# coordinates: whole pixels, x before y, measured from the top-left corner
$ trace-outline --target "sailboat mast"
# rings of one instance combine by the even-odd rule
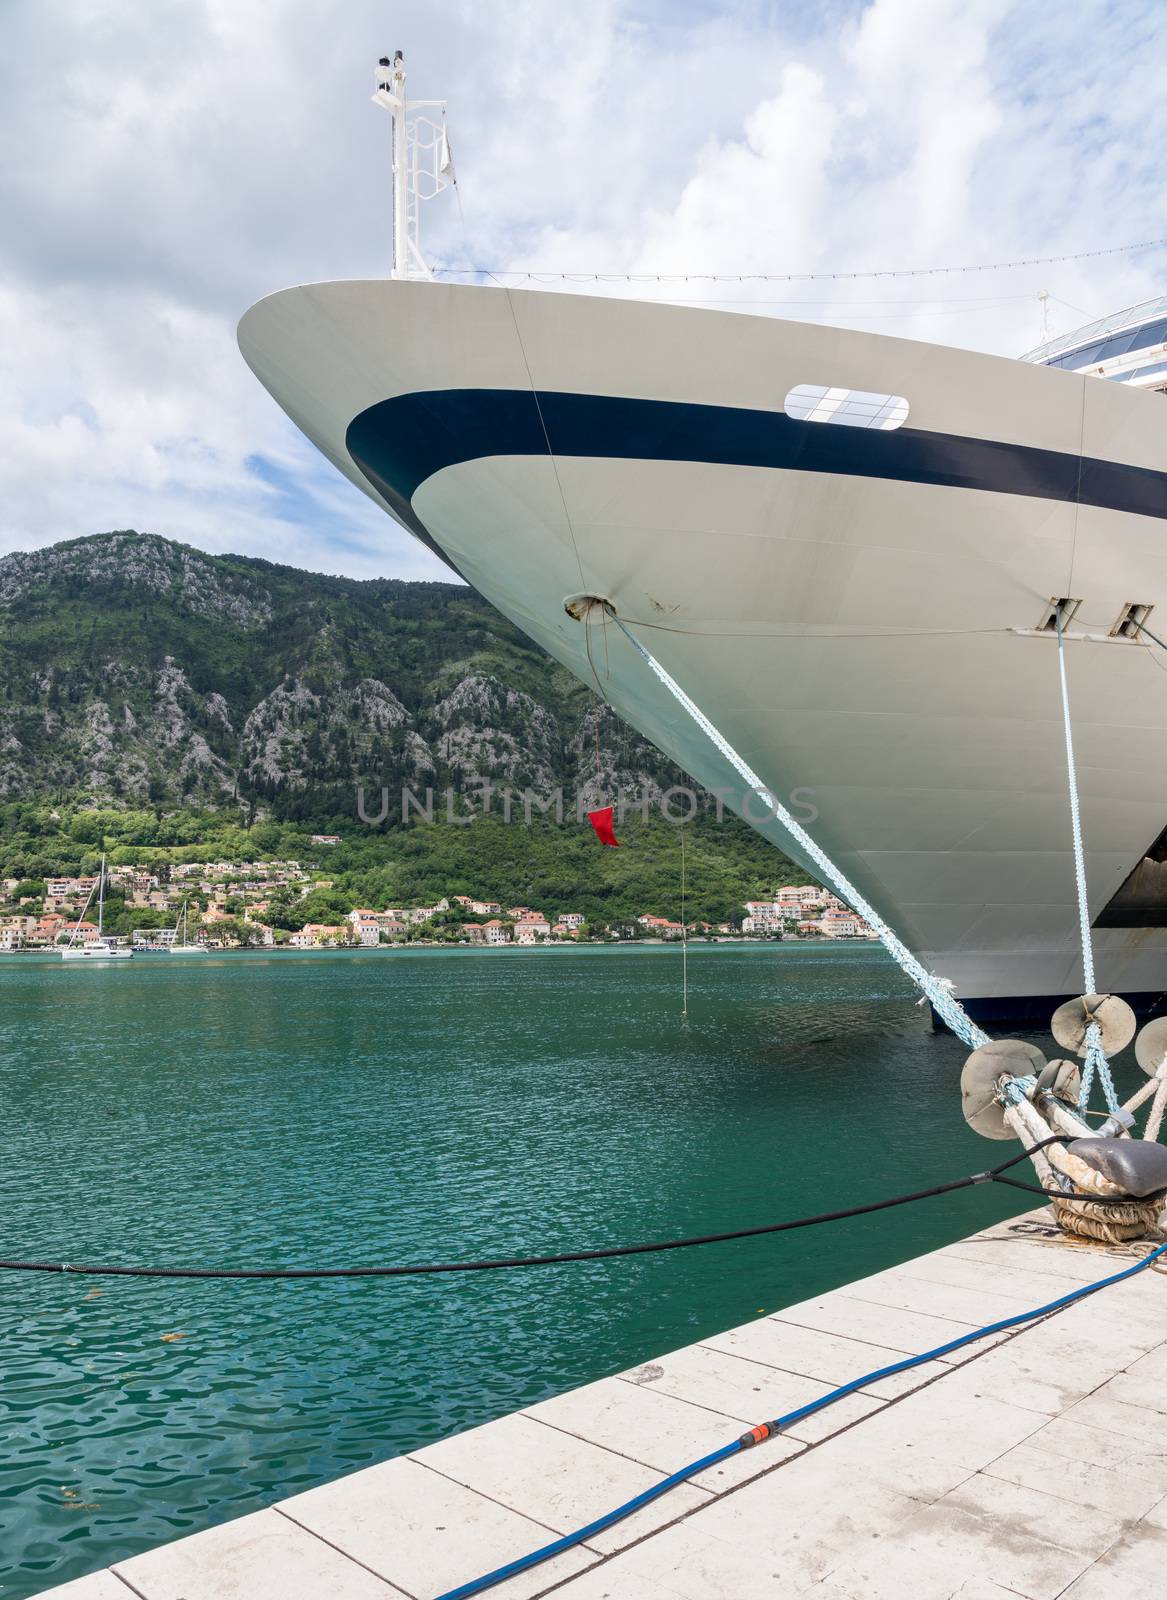
[[[77,921],[70,933],[69,942],[71,948],[76,938],[78,932],[92,901],[95,887],[91,886],[89,893],[83,906],[78,916]]]
[[[105,857],[104,852],[101,857],[99,881],[99,891],[98,912],[99,916],[98,927],[99,939],[101,938],[103,930],[104,875],[105,871]]]

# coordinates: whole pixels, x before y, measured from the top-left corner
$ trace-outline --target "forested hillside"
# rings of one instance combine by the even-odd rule
[[[456,584],[352,580],[302,572],[251,558],[211,556],[160,537],[123,530],[0,559],[0,876],[33,878],[79,868],[103,847],[122,859],[179,860],[321,854],[312,832],[340,834],[328,865],[359,894],[400,899],[463,892],[511,900],[592,898],[595,915],[674,908],[678,875],[676,827],[657,816],[625,822],[626,849],[605,852],[569,812],[577,789],[657,793],[685,777],[473,591]],[[699,911],[724,916],[745,897],[803,876],[751,830],[729,818],[717,825],[711,809],[689,825]],[[545,792],[562,786],[570,805],[564,825],[480,817],[469,827],[443,821],[445,789],[472,795],[482,781]],[[437,794],[434,826],[400,821],[402,787]],[[366,789],[366,817],[379,817],[383,787],[390,805],[378,826],[357,816],[357,787]]]

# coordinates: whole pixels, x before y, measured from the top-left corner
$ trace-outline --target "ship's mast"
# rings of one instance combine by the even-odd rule
[[[422,201],[432,198],[456,182],[445,124],[446,102],[434,100],[407,100],[403,51],[395,51],[393,58],[381,57],[375,70],[376,91],[371,99],[391,113],[392,191],[392,279],[433,277],[420,248],[420,209]],[[437,116],[419,115],[425,111],[433,111]]]

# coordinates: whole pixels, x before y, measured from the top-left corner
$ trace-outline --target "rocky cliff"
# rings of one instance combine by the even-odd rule
[[[543,790],[595,785],[597,721],[602,782],[630,789],[682,781],[654,749],[621,725],[587,690],[474,593],[455,584],[349,580],[312,574],[248,558],[212,556],[156,536],[120,530],[0,559],[0,798],[71,797],[99,803],[241,807],[296,819],[352,810],[356,785],[466,787],[484,779]]]

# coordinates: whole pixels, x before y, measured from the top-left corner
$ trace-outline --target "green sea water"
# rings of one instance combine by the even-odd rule
[[[105,969],[16,956],[0,967],[4,1133],[0,1156],[0,1257],[188,1265],[368,1264],[540,1252],[725,1229],[848,1205],[976,1170],[1004,1152],[964,1128],[957,1085],[964,1047],[932,1031],[903,978],[878,947],[692,947],[687,1021],[680,1015],[680,953],[674,948],[383,951],[140,959]],[[3,1452],[0,1461],[0,1598],[12,1600],[629,1365],[959,1237],[1030,1203],[1016,1192],[981,1187],[902,1210],[779,1237],[611,1262],[444,1278],[275,1283],[152,1282],[0,1273]]]

